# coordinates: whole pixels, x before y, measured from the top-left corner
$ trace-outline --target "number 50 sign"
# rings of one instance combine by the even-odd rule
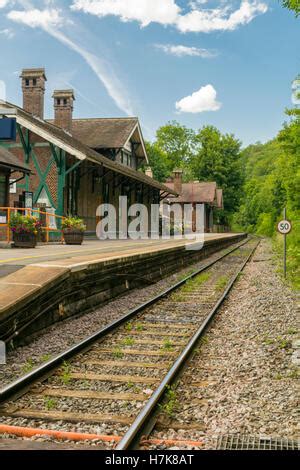
[[[280,233],[285,235],[289,233],[292,229],[292,227],[291,222],[290,222],[287,220],[283,220],[278,223],[277,229]]]

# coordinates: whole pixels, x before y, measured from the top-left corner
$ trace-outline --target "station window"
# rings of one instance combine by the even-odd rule
[[[36,86],[37,82],[37,81],[34,77],[33,82],[33,86]]]
[[[131,154],[123,150],[122,152],[121,150],[121,163],[122,163],[127,166],[131,166],[132,162],[132,158]]]
[[[65,97],[63,100],[63,104],[66,105],[67,105],[67,100]]]
[[[29,80],[30,79],[25,79],[25,86],[27,86],[28,87],[30,83]]]
[[[62,101],[58,98],[56,101],[57,105],[60,105],[60,101]]]

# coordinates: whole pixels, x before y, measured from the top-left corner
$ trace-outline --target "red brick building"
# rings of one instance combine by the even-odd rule
[[[44,96],[46,81],[45,69],[24,69],[21,75],[23,98],[23,108],[8,102],[0,102],[0,117],[6,115],[4,110],[9,110],[7,117],[17,119],[17,141],[1,141],[0,145],[14,154],[21,164],[25,163],[31,169],[32,173],[16,184],[16,192],[10,194],[9,206],[17,206],[21,200],[24,191],[32,191],[34,207],[41,207],[58,215],[77,215],[85,220],[89,231],[94,232],[96,225],[96,208],[103,202],[113,203],[118,210],[119,195],[127,195],[129,203],[142,202],[148,206],[173,192],[169,187],[158,182],[141,171],[148,163],[144,142],[138,118],[134,117],[124,118],[73,119],[72,115],[75,97],[73,90],[55,90],[53,94],[54,120],[44,120]]]
[[[177,168],[173,173],[173,177],[165,183],[170,190],[175,192],[179,195],[176,197],[169,197],[168,201],[171,206],[176,203],[182,206],[185,204],[193,204],[194,207],[192,216],[193,218],[193,231],[195,231],[195,204],[204,204],[205,215],[204,230],[206,232],[214,232],[214,214],[213,216],[214,209],[223,209],[223,190],[218,188],[216,182],[205,182],[195,181],[184,183],[182,181],[183,171]]]

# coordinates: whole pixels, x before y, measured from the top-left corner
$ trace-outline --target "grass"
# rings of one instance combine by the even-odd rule
[[[185,301],[185,296],[182,294],[178,293],[174,293],[173,295],[172,293],[171,299],[172,301],[177,302],[181,302]]]
[[[300,378],[299,377],[299,370],[298,368],[294,368],[287,376],[287,378],[296,379]]]
[[[28,373],[32,370],[34,366],[34,362],[33,359],[29,358],[31,359],[27,359],[25,363],[22,367],[23,374],[24,373]]]
[[[188,271],[179,276],[178,277],[178,281],[184,280],[187,277],[191,275],[196,271],[192,269]]]
[[[57,400],[53,398],[47,397],[45,397],[44,402],[45,400],[45,405],[47,409],[47,410],[51,410],[55,408],[57,405]]]
[[[271,345],[275,343],[275,340],[271,338],[266,337],[263,339],[263,343],[267,345]]]
[[[70,382],[71,378],[71,368],[70,364],[65,361],[64,361],[62,366],[62,370],[61,379],[63,383],[64,384],[66,385]]]
[[[216,286],[216,290],[220,291],[220,290],[224,289],[227,284],[229,279],[228,276],[224,275],[225,276],[221,276],[216,283],[215,288]]]
[[[179,403],[177,399],[177,394],[175,389],[174,386],[168,386],[170,385],[166,386],[165,398],[166,402],[160,405],[159,404],[159,408],[166,414],[170,417],[174,417],[174,413],[179,410]]]
[[[43,362],[46,362],[50,360],[52,356],[50,355],[52,354],[46,354],[42,355],[40,359],[42,363]]]
[[[267,337],[265,337],[263,341],[264,344],[269,345],[276,345],[277,348],[287,350],[291,348],[291,341],[281,337],[277,337],[276,339]]]
[[[144,330],[144,326],[140,323],[137,323],[135,327],[136,330],[139,331],[140,331]]]
[[[125,330],[128,331],[132,331],[133,327],[132,322],[127,322],[125,325]]]
[[[173,343],[169,340],[165,340],[162,346],[162,349],[169,351],[173,350]]]
[[[140,393],[141,389],[137,385],[130,381],[128,383],[127,381],[126,387],[131,390],[135,393]]]
[[[122,352],[121,348],[115,348],[112,352],[112,354],[115,359],[119,359],[123,357],[124,355],[123,350]]]
[[[204,272],[196,276],[192,279],[187,281],[186,284],[182,287],[181,291],[187,293],[185,292],[190,292],[200,287],[201,285],[209,280],[211,276],[211,273],[209,272]]]
[[[300,259],[299,236],[300,232],[299,227],[299,221],[293,220],[293,229],[291,233],[287,237],[287,278],[288,279],[284,280],[283,275],[283,236],[279,234],[275,234],[272,239],[272,246],[274,255],[274,260],[277,265],[277,270],[278,274],[282,277],[283,282],[288,283],[293,290],[298,291],[300,290]]]
[[[125,346],[130,346],[134,345],[135,342],[133,338],[129,337],[125,338],[122,342],[122,345]]]
[[[298,333],[298,329],[292,327],[287,330],[287,334],[292,335],[293,335]]]

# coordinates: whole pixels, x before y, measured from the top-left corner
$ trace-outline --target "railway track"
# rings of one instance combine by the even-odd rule
[[[168,422],[160,419],[157,412],[168,405],[172,391],[172,384],[199,343],[207,326],[224,300],[238,276],[257,246],[257,241],[250,239],[228,249],[220,256],[153,299],[130,312],[121,319],[108,326],[0,391],[1,417],[0,431],[28,437],[40,434],[50,435],[55,439],[97,441],[105,448],[115,446],[119,450],[139,447],[142,436],[148,436],[154,428],[168,429]],[[165,445],[173,445],[166,438]],[[195,442],[190,445],[198,446]]]

